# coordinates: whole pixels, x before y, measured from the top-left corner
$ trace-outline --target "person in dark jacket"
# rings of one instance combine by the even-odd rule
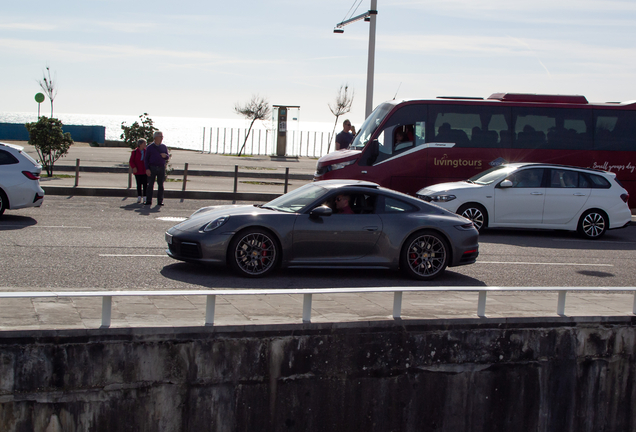
[[[144,161],[148,178],[147,192],[145,205],[152,205],[152,201],[155,179],[157,182],[157,204],[163,207],[164,189],[163,183],[166,177],[166,165],[170,157],[167,147],[163,143],[163,135],[161,131],[156,131],[153,136],[154,140],[146,149]]]
[[[147,143],[146,139],[139,139],[137,142],[137,148],[131,152],[129,163],[136,180],[138,198],[137,203],[141,203],[143,198],[144,204],[146,200],[147,184],[148,180],[145,167],[144,160]]]

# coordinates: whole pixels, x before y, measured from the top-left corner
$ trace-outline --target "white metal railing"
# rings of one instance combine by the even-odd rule
[[[303,304],[302,319],[303,323],[311,323],[312,298],[313,294],[337,294],[393,292],[393,318],[398,320],[401,316],[403,292],[412,292],[444,291],[453,292],[478,292],[477,316],[485,318],[487,292],[532,291],[538,292],[553,291],[558,292],[557,309],[557,314],[563,316],[565,312],[566,295],[568,291],[577,292],[593,291],[600,292],[634,292],[632,313],[636,315],[636,287],[500,287],[486,286],[482,287],[468,286],[449,286],[443,287],[393,287],[294,289],[194,290],[150,291],[80,291],[40,292],[0,292],[0,299],[7,298],[37,298],[88,297],[102,297],[102,327],[110,327],[111,321],[112,297],[149,296],[207,296],[205,325],[210,326],[214,324],[216,296],[263,295],[303,295]]]

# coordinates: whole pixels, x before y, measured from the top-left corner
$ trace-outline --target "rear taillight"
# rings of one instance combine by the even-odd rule
[[[627,193],[623,194],[621,194],[620,197],[625,203],[627,203],[629,199],[629,194]]]
[[[34,173],[27,171],[22,171],[23,174],[28,178],[32,180],[39,180],[40,178],[40,177],[39,173]]]

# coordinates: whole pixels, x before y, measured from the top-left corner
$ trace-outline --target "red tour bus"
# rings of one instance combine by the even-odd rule
[[[348,149],[333,152],[318,159],[314,180],[339,179],[343,178],[369,180],[389,188],[411,194],[426,186],[442,182],[464,180],[483,170],[507,162],[534,162],[564,164],[615,172],[618,179],[628,191],[634,203],[636,193],[636,101],[620,103],[589,103],[584,96],[578,96],[496,93],[487,98],[442,97],[432,100],[391,101],[380,104],[366,120]]]

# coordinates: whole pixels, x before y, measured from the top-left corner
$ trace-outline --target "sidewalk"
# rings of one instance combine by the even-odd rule
[[[268,201],[285,192],[285,176],[288,169],[288,192],[312,181],[317,160],[312,158],[293,158],[262,156],[241,157],[204,153],[190,150],[170,149],[172,155],[170,166],[173,170],[164,186],[167,198],[212,199],[227,199]],[[118,196],[136,196],[136,184],[134,176],[128,174],[128,162],[131,150],[123,147],[92,147],[85,143],[76,143],[71,146],[68,154],[54,164],[54,178],[41,177],[41,184],[47,195]],[[25,142],[10,142],[24,147],[25,151],[35,159],[39,158],[34,147]],[[234,194],[234,172],[238,165],[237,195]],[[184,193],[183,191],[183,174],[187,163],[188,174]],[[78,159],[80,170],[76,186],[75,172]],[[194,175],[196,171],[205,171],[207,175]]]

